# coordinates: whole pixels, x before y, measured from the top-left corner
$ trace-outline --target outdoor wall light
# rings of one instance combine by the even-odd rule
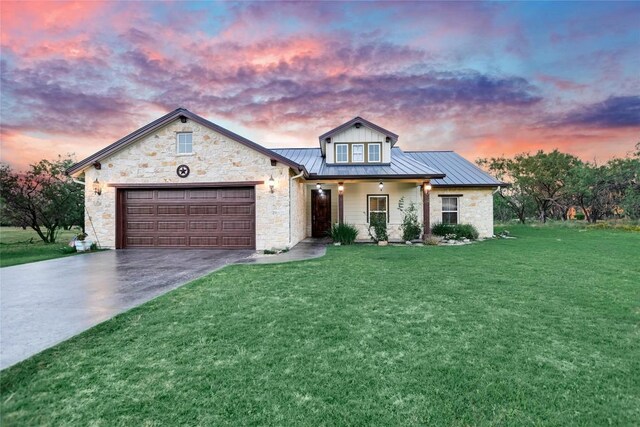
[[[271,193],[274,193],[275,181],[272,175],[271,175],[268,181],[268,183],[270,190]]]
[[[339,183],[338,188],[339,193],[342,194],[344,191],[344,185],[341,183]]]
[[[426,183],[424,186],[424,189],[425,193],[430,191],[432,188],[431,184],[430,183]]]
[[[322,185],[319,183],[316,184],[316,189],[318,190],[322,190]]]
[[[101,195],[102,189],[101,183],[97,180],[97,177],[93,183],[93,190],[96,195]]]
[[[384,186],[383,182],[380,182],[378,186],[379,186],[380,191],[382,191],[384,187]]]
[[[360,122],[356,122],[355,125],[355,126],[358,130],[362,125]]]

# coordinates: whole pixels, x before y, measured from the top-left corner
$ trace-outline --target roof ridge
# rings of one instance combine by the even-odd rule
[[[453,150],[402,150],[406,153],[424,153],[443,152],[456,152]]]

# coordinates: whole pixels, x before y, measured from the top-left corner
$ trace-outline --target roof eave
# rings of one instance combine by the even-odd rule
[[[79,172],[89,167],[94,163],[101,160],[110,155],[180,117],[184,116],[225,136],[288,166],[298,170],[308,176],[308,172],[304,166],[296,163],[277,153],[203,118],[183,108],[178,108],[172,112],[138,129],[130,134],[88,157],[75,164],[66,170],[67,176]]]
[[[373,174],[369,175],[330,175],[314,174],[310,174],[308,179],[383,179],[436,179],[445,178],[446,175],[442,174],[408,174],[386,175],[377,175]]]

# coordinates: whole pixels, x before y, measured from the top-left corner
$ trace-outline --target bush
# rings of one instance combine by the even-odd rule
[[[583,213],[578,213],[575,215],[575,219],[578,220],[584,220],[585,218],[585,214]]]
[[[354,243],[358,235],[358,231],[356,227],[352,225],[343,223],[344,224],[333,224],[329,232],[329,236],[331,237],[334,242],[338,242],[343,245],[349,245]]]
[[[449,224],[437,223],[432,226],[432,233],[436,235],[445,237],[450,238],[452,237],[458,240],[466,238],[471,240],[475,240],[479,237],[479,233],[473,225],[469,224]]]
[[[398,204],[398,209],[403,213],[403,219],[400,228],[401,228],[404,241],[410,241],[419,238],[422,231],[422,227],[418,219],[418,211],[415,203],[411,201],[405,209],[404,203],[404,197],[401,197]]]
[[[65,254],[69,254],[77,252],[75,247],[71,247],[67,246],[65,247],[60,248],[61,253]]]
[[[372,214],[368,228],[369,235],[374,242],[384,241],[388,241],[387,226],[386,218],[385,214]]]

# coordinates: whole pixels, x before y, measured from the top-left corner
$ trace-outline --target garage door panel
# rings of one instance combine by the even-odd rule
[[[255,248],[255,196],[253,188],[178,189],[149,189],[125,190],[124,197],[119,199],[123,204],[119,212],[124,216],[121,221],[123,235],[120,240],[124,247],[209,248],[246,249]]]
[[[191,205],[189,208],[189,214],[192,215],[216,215],[220,212],[217,205]]]
[[[157,211],[158,215],[186,215],[187,209],[186,205],[157,205]]]

